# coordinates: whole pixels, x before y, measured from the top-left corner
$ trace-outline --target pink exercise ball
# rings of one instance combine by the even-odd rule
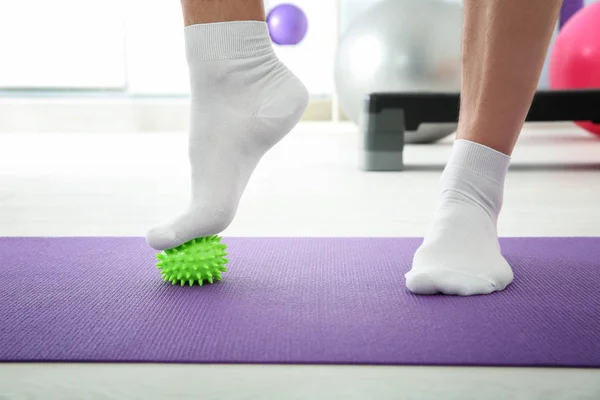
[[[577,89],[600,89],[600,1],[584,7],[571,17],[559,32],[551,52],[550,67],[550,89],[564,90]],[[594,134],[600,136],[600,125],[587,121],[576,121],[577,125]]]

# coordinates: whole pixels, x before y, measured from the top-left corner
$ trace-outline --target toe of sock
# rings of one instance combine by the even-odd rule
[[[156,250],[164,250],[175,247],[183,243],[178,239],[176,234],[173,230],[166,226],[159,226],[149,230],[146,236],[146,241],[148,245]]]
[[[454,271],[448,271],[440,269],[425,271],[412,271],[406,274],[406,286],[412,293],[427,295],[440,294],[464,296],[480,295],[487,294],[504,289],[494,281],[472,275],[459,273]]]

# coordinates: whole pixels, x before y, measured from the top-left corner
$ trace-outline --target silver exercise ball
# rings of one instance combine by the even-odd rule
[[[462,6],[456,2],[440,0],[381,0],[353,21],[347,31],[343,34],[337,50],[335,64],[335,82],[342,112],[355,123],[359,123],[367,94],[375,92],[458,92],[460,88],[460,62],[462,19]],[[449,135],[456,129],[456,124],[424,124],[416,132],[406,132],[406,143],[430,143]]]

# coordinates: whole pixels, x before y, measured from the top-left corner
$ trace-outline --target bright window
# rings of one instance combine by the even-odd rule
[[[25,1],[5,0],[0,2],[0,88],[79,88],[106,89],[123,88],[126,83],[123,20],[122,6],[119,0],[86,1],[78,0],[31,0]]]
[[[3,0],[0,5],[0,88],[41,89],[117,89],[133,95],[185,95],[189,91],[187,70],[184,56],[183,25],[179,2],[171,0],[35,0],[23,1]],[[301,78],[313,95],[330,95],[333,91],[333,74],[334,54],[338,28],[336,0],[288,0],[303,9],[309,21],[309,29],[305,38],[299,45],[291,47],[276,46],[277,55]],[[265,0],[267,11],[283,1],[277,0]]]

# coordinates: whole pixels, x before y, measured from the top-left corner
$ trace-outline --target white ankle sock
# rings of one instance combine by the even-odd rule
[[[186,55],[189,65],[191,88],[191,115],[189,139],[189,155],[191,167],[192,198],[188,209],[173,221],[149,230],[146,239],[148,244],[155,249],[161,250],[174,247],[191,239],[219,233],[229,225],[235,214],[241,197],[251,175],[262,156],[295,126],[305,110],[308,100],[307,88],[279,61],[273,50],[266,23],[257,21],[244,21],[193,25],[185,28]]]
[[[464,296],[490,293],[502,290],[513,281],[512,269],[501,254],[497,234],[497,219],[502,206],[505,175],[509,167],[510,157],[480,144],[465,140],[457,140],[454,144],[452,155],[443,173],[440,183],[440,198],[432,223],[424,239],[423,243],[414,256],[412,268],[406,275],[406,285],[409,290],[418,294],[434,294],[438,293]]]

